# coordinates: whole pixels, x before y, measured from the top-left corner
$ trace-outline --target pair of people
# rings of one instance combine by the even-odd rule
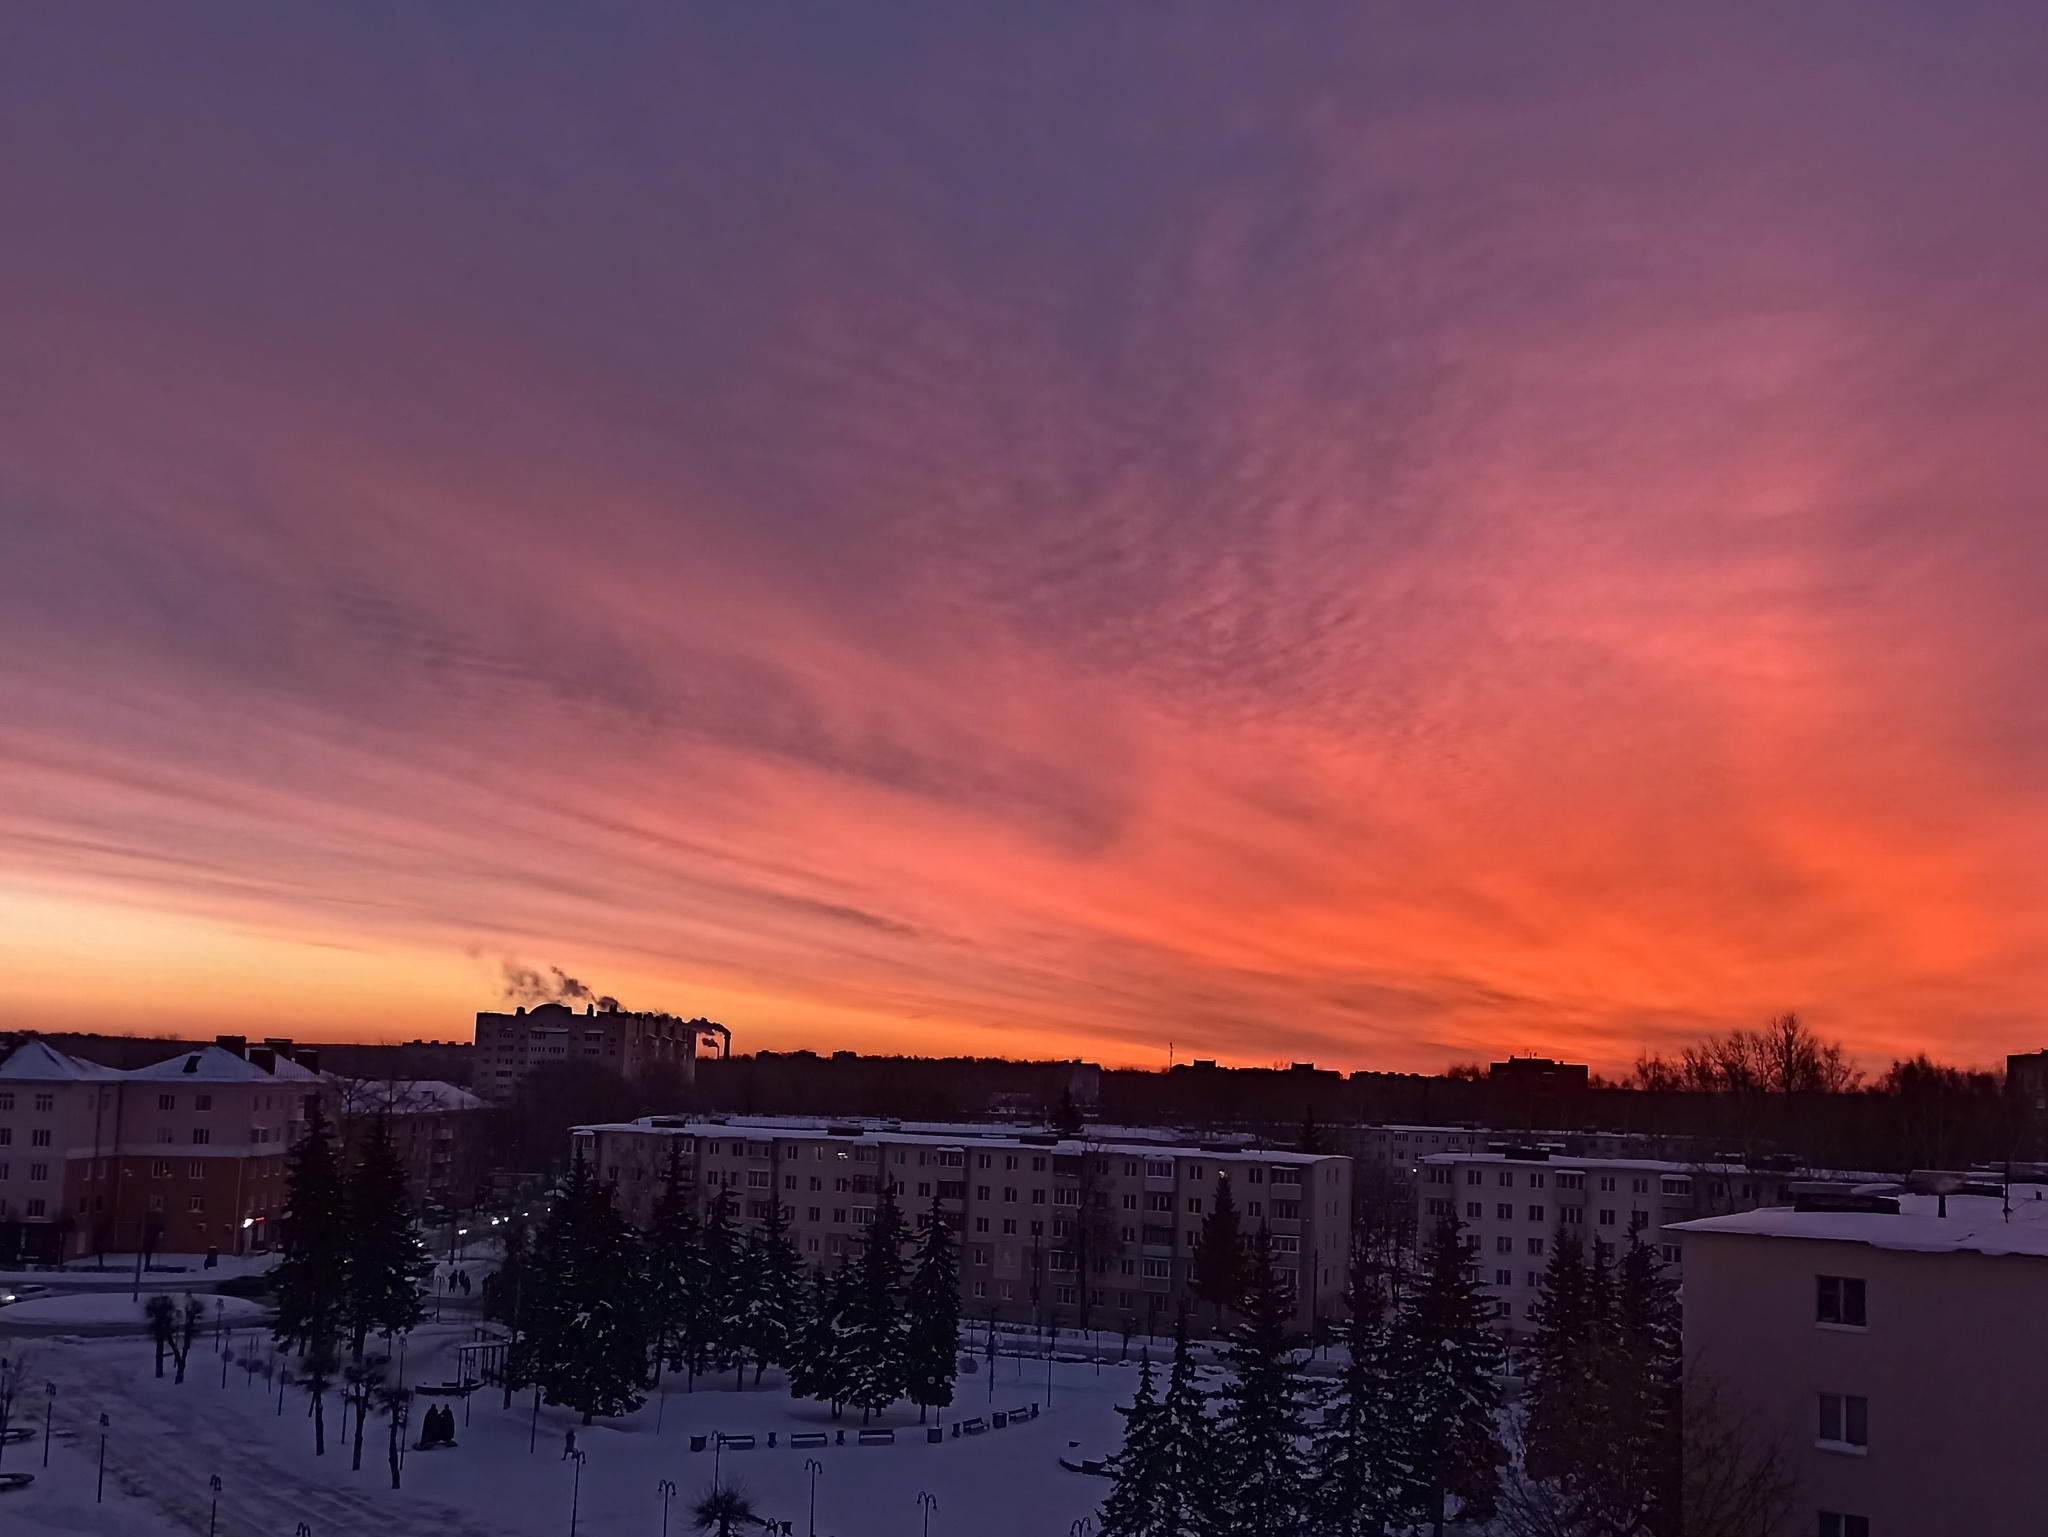
[[[427,1409],[422,1425],[421,1449],[455,1445],[455,1420],[451,1407],[435,1406]]]

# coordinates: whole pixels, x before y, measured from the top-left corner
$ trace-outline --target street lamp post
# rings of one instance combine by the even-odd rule
[[[923,1520],[922,1530],[925,1537],[929,1537],[929,1522],[931,1514],[938,1509],[938,1501],[928,1492],[920,1491],[917,1497],[917,1503],[921,1509]]]
[[[99,1417],[100,1438],[96,1503],[103,1503],[105,1462],[107,1435],[110,1424],[109,1415],[103,1411]]]
[[[670,1503],[677,1493],[677,1485],[670,1479],[664,1478],[659,1481],[658,1490],[662,1503],[662,1537],[668,1537],[669,1525],[669,1509]]]
[[[1092,1517],[1081,1517],[1070,1524],[1070,1537],[1090,1537],[1094,1530],[1094,1523]]]
[[[217,1517],[218,1497],[222,1487],[222,1480],[218,1474],[210,1476],[209,1485],[211,1493],[209,1525],[209,1537],[217,1537]]]
[[[809,1537],[816,1537],[815,1509],[816,1503],[816,1485],[818,1477],[824,1470],[823,1466],[816,1458],[807,1458],[805,1468],[809,1478]]]
[[[588,1454],[579,1449],[569,1455],[574,1464],[574,1483],[572,1489],[572,1518],[570,1532],[570,1537],[576,1537],[580,1508],[580,1472]]]
[[[57,1391],[54,1382],[46,1382],[46,1415],[45,1434],[43,1440],[43,1465],[46,1469],[49,1464],[49,1452],[54,1401]]]

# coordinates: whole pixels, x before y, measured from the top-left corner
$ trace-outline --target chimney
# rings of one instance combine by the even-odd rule
[[[300,1045],[292,1054],[292,1060],[310,1072],[319,1072],[320,1049],[316,1046]]]
[[[275,1074],[276,1054],[274,1048],[262,1046],[248,1048],[247,1060],[263,1072]]]
[[[232,1054],[239,1058],[246,1057],[247,1051],[246,1037],[239,1035],[221,1034],[216,1037],[216,1044],[219,1048]]]

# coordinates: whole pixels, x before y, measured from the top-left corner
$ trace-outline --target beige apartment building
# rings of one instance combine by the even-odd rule
[[[1799,1478],[1802,1511],[1792,1530],[1834,1537],[1980,1537],[2048,1531],[2048,1202],[2039,1186],[2014,1186],[2010,1215],[2001,1196],[1903,1196],[1898,1213],[1771,1209],[1694,1221],[1676,1230],[1685,1248],[1684,1333],[1688,1368],[1715,1380],[1731,1407],[1788,1450]]]
[[[1571,1157],[1529,1147],[1507,1151],[1437,1153],[1422,1156],[1417,1187],[1418,1236],[1426,1245],[1443,1215],[1454,1211],[1462,1222],[1474,1265],[1491,1291],[1503,1329],[1512,1334],[1530,1329],[1551,1245],[1560,1231],[1619,1249],[1633,1236],[1655,1248],[1668,1274],[1682,1275],[1683,1246],[1668,1229],[1708,1213],[1738,1211],[1792,1198],[1790,1176],[1751,1171],[1739,1167],[1627,1158]]]
[[[648,1222],[673,1148],[701,1204],[729,1188],[743,1224],[758,1224],[781,1202],[800,1253],[811,1265],[829,1269],[857,1251],[885,1181],[912,1222],[937,1198],[960,1234],[962,1305],[971,1315],[1013,1322],[1073,1324],[1081,1318],[1084,1290],[1090,1320],[1099,1326],[1162,1330],[1191,1295],[1190,1268],[1197,1236],[1225,1177],[1246,1229],[1268,1226],[1283,1277],[1295,1291],[1299,1326],[1340,1316],[1350,1242],[1351,1160],[1341,1156],[1135,1139],[1067,1139],[998,1126],[734,1116],[720,1119],[660,1117],[576,1129],[575,1147],[600,1176],[615,1183],[630,1220]],[[1090,1202],[1107,1247],[1084,1277],[1078,1267],[1075,1225]]]
[[[565,1004],[552,1002],[529,1008],[522,1006],[511,1012],[480,1011],[476,1016],[473,1085],[478,1096],[491,1101],[508,1100],[535,1069],[581,1063],[600,1066],[631,1081],[657,1065],[669,1067],[685,1081],[692,1081],[699,1038],[716,1038],[729,1051],[730,1033],[710,1020],[681,1020],[667,1014],[598,1009],[590,1004],[580,1013]]]

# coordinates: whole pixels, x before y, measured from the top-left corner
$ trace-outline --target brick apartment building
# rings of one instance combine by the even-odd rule
[[[1865,1211],[1770,1209],[1693,1221],[1675,1230],[1685,1250],[1684,1342],[1688,1371],[1714,1382],[1728,1411],[1789,1452],[1802,1506],[1789,1529],[1829,1537],[1957,1537],[2041,1531],[2048,1508],[2048,1460],[2040,1452],[2048,1417],[2048,1190],[2016,1184],[2009,1194],[1903,1195]]]
[[[453,1210],[468,1208],[477,1200],[487,1180],[481,1116],[489,1105],[466,1089],[439,1080],[332,1078],[339,1132],[351,1150],[357,1152],[374,1119],[383,1118],[407,1172],[409,1197],[417,1204],[433,1204]]]
[[[47,1262],[113,1252],[240,1253],[264,1247],[282,1202],[285,1153],[301,1133],[309,1105],[325,1088],[315,1067],[292,1058],[290,1042],[249,1047],[236,1037],[223,1040],[134,1071],[110,1069],[64,1055],[40,1041],[27,1041],[0,1063],[0,1252]]]
[[[552,1002],[529,1008],[522,1006],[510,1012],[479,1011],[475,1027],[474,1091],[488,1102],[509,1099],[535,1068],[582,1063],[596,1064],[633,1081],[655,1066],[668,1066],[686,1082],[693,1080],[698,1039],[716,1036],[729,1051],[731,1034],[723,1026],[704,1019],[682,1020],[666,1014],[597,1009],[589,1004],[581,1014],[564,1004]]]
[[[575,1129],[576,1151],[619,1191],[623,1210],[637,1224],[649,1221],[673,1147],[701,1203],[730,1188],[743,1224],[759,1224],[780,1201],[801,1255],[813,1266],[829,1269],[857,1251],[885,1179],[911,1222],[937,1197],[961,1236],[961,1305],[973,1316],[1042,1324],[1079,1322],[1085,1285],[1091,1318],[1101,1326],[1162,1329],[1192,1296],[1190,1272],[1194,1246],[1220,1177],[1228,1178],[1245,1228],[1266,1224],[1274,1236],[1278,1267],[1296,1292],[1298,1324],[1340,1316],[1350,1241],[1352,1161],[1342,1156],[1132,1139],[1067,1139],[997,1126],[734,1116],[720,1119],[661,1117]],[[1084,1278],[1077,1270],[1075,1226],[1090,1195],[1106,1242],[1098,1271]]]

